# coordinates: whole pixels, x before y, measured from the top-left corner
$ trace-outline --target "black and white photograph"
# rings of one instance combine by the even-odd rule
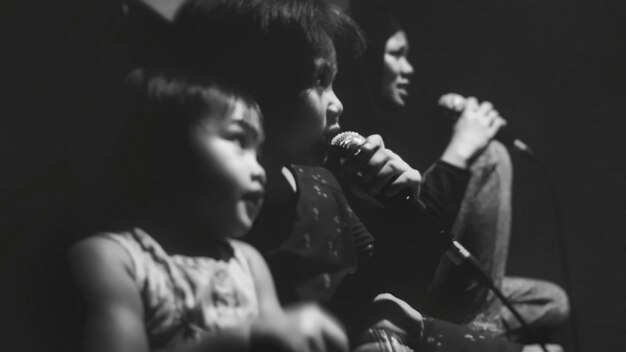
[[[0,4],[0,256],[1,351],[104,352],[571,352],[626,351],[626,2],[619,0],[7,0]]]

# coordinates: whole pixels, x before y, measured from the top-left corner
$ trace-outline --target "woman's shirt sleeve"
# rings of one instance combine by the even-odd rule
[[[440,223],[450,229],[455,220],[465,194],[466,189],[471,175],[469,171],[452,165],[446,162],[439,160],[432,165],[424,174],[420,197],[421,200],[429,210],[431,215],[435,216]]]

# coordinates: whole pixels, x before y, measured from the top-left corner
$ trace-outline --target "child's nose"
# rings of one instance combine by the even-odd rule
[[[329,123],[332,124],[338,123],[338,120],[343,111],[343,105],[336,95],[334,91],[331,90],[329,93],[330,95],[330,102],[328,107],[329,117],[328,115],[329,121]]]
[[[261,185],[265,186],[267,180],[266,178],[266,174],[265,170],[260,164],[256,158],[255,157],[252,163],[252,180],[261,183]]]

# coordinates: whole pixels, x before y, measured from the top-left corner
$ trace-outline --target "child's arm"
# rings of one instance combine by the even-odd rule
[[[104,238],[92,237],[80,242],[73,246],[69,253],[69,258],[73,277],[86,305],[86,317],[83,341],[84,350],[97,352],[120,351],[148,351],[148,345],[143,322],[143,307],[139,292],[128,271],[130,260],[127,253],[116,243]]]
[[[141,352],[150,351],[144,325],[143,306],[138,288],[130,275],[131,261],[125,250],[116,243],[105,238],[92,237],[78,243],[70,250],[69,258],[73,276],[80,292],[85,299],[87,316],[83,339],[83,350],[91,352],[115,352],[126,351]],[[196,345],[183,348],[176,348],[175,352],[210,351],[248,351],[250,332],[250,326],[246,325],[237,328],[224,330],[206,337]]]
[[[251,342],[253,346],[259,342],[259,346],[279,348],[288,351],[348,351],[348,339],[344,331],[338,322],[314,304],[306,304],[283,310],[279,303],[270,271],[265,261],[256,249],[246,243],[238,242],[243,249],[252,269],[258,297],[259,307],[259,318],[251,325]]]

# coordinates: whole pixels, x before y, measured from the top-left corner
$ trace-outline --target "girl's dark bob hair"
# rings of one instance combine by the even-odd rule
[[[181,72],[150,68],[142,68],[132,71],[127,77],[126,84],[127,108],[129,117],[127,124],[115,150],[106,166],[107,176],[101,181],[104,190],[108,193],[105,197],[118,204],[123,203],[129,210],[165,206],[169,203],[175,204],[177,195],[183,188],[195,184],[198,171],[189,139],[190,128],[201,119],[209,115],[215,107],[211,105],[214,98],[240,101],[262,118],[259,106],[246,92],[206,75],[189,76]],[[218,119],[221,114],[210,114]]]
[[[190,0],[182,7],[175,21],[171,43],[169,64],[198,72],[209,71],[216,77],[222,78],[238,86],[246,87],[264,110],[278,107],[293,99],[298,93],[312,85],[315,75],[314,59],[322,58],[334,62],[352,58],[361,54],[365,46],[364,37],[354,22],[346,15],[322,1],[304,0]]]

